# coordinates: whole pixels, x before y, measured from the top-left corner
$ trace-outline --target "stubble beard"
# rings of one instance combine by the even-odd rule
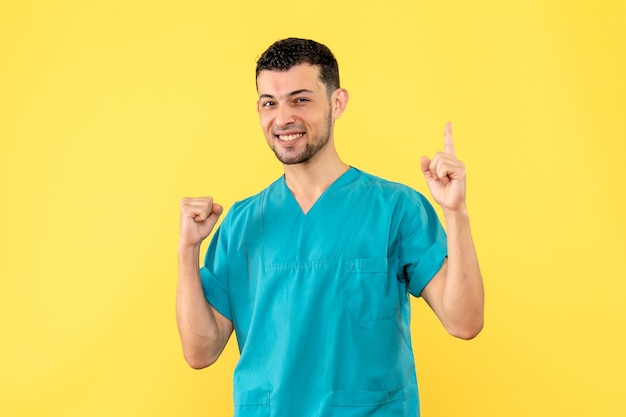
[[[329,141],[332,127],[332,117],[330,111],[329,113],[326,128],[319,136],[319,140],[315,143],[307,143],[304,150],[298,154],[292,155],[286,155],[279,153],[276,146],[272,146],[273,151],[280,162],[286,165],[293,165],[307,162],[326,146]]]

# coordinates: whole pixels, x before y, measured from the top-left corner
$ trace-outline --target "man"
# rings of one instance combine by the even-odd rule
[[[209,366],[219,357],[234,328],[241,354],[234,375],[235,416],[309,417],[324,416],[419,416],[419,402],[410,334],[410,294],[424,298],[450,334],[467,340],[479,334],[483,324],[483,285],[471,235],[465,201],[465,168],[456,158],[449,123],[444,130],[444,150],[430,159],[422,156],[421,167],[433,198],[442,208],[447,228],[447,238],[431,205],[421,194],[403,185],[388,182],[345,164],[334,149],[334,124],[346,108],[349,93],[340,86],[336,60],[328,48],[314,41],[290,38],[274,43],[257,61],[258,112],[266,141],[284,167],[284,175],[260,193],[234,204],[213,237],[202,268],[198,269],[200,243],[209,235],[224,209],[210,197],[182,199],[177,304],[177,317],[185,358],[194,369]]]

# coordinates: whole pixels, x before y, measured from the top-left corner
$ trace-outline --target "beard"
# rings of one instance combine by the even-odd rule
[[[282,154],[278,151],[276,146],[272,146],[272,149],[278,160],[285,165],[291,165],[303,163],[308,161],[316,155],[321,150],[326,146],[329,141],[332,127],[332,117],[330,111],[329,113],[325,130],[324,129],[317,138],[318,140],[313,143],[306,143],[305,149],[299,153],[295,154]]]

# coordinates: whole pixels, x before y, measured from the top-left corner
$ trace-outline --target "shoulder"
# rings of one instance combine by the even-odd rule
[[[226,222],[227,218],[229,222],[235,222],[243,220],[247,220],[250,216],[254,216],[261,206],[263,205],[266,195],[281,186],[283,179],[284,178],[280,177],[264,189],[257,193],[241,200],[234,202],[228,211],[225,220]]]
[[[419,241],[419,236],[424,236],[424,230],[438,231],[440,227],[438,216],[432,204],[423,194],[406,184],[386,179],[364,172],[360,172],[361,181],[368,186],[363,196],[368,211],[374,213],[381,224],[388,224],[393,236],[404,238],[408,238],[407,242]]]
[[[423,203],[430,204],[423,194],[408,185],[398,182],[389,180],[357,169],[359,175],[360,181],[368,186],[370,192],[383,198],[388,202],[423,204]]]

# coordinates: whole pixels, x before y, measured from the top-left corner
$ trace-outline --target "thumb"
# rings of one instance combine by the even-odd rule
[[[212,210],[211,214],[212,214],[218,217],[222,214],[223,210],[223,206],[217,203],[213,203],[212,206]]]
[[[433,177],[431,170],[430,172],[430,167],[431,159],[426,156],[422,156],[421,159],[421,168],[423,173],[426,178],[426,180],[430,181]]]

